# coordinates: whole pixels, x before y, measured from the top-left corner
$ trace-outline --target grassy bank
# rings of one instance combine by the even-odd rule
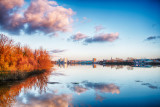
[[[32,71],[28,72],[22,71],[24,72],[18,71],[14,72],[8,71],[1,71],[0,74],[0,82],[5,81],[10,81],[23,80],[29,77],[39,74],[43,73],[47,70],[39,70],[35,71]]]

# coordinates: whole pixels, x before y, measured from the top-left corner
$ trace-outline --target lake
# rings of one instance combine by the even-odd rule
[[[0,106],[27,107],[78,107],[82,106],[87,107],[96,107],[117,106],[148,106],[160,106],[160,67],[139,67],[123,66],[119,66],[111,65],[113,66],[91,65],[60,65],[62,66],[55,65],[53,69],[49,72],[28,78],[28,79],[21,81],[0,83]]]

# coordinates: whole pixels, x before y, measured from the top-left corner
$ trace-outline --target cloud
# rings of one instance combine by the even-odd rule
[[[81,23],[87,23],[91,21],[86,17],[83,17]]]
[[[160,36],[149,36],[149,37],[145,39],[148,41],[153,40],[160,39]]]
[[[20,29],[24,27],[22,25],[21,22],[21,18],[20,20],[21,15],[19,14],[18,13],[19,8],[21,8],[24,4],[24,0],[0,0],[0,29],[9,31],[13,33],[14,31],[14,33],[16,32],[20,32]]]
[[[87,20],[87,17],[83,17],[84,20]]]
[[[49,52],[54,53],[61,53],[66,51],[66,50],[54,49],[56,50],[52,50]]]
[[[99,34],[95,36],[90,38],[86,38],[84,42],[87,43],[101,42],[112,42],[118,39],[119,37],[119,33],[112,33],[108,34],[106,33],[102,33],[100,34]]]
[[[98,32],[106,28],[101,25],[97,25],[99,26],[95,26],[95,32]]]
[[[72,29],[71,25],[73,21],[72,16],[73,15],[75,14],[71,8],[67,9],[63,7],[58,5],[57,2],[53,1],[43,0],[32,0],[29,6],[22,12],[22,7],[26,6],[25,5],[24,0],[1,0],[0,3],[0,27],[1,29],[13,34],[18,34],[22,31],[23,31],[28,34],[34,33],[39,31],[47,34],[58,32],[66,32],[71,30]]]
[[[77,33],[70,38],[71,39],[74,41],[79,41],[84,39],[88,37],[88,36],[84,34],[79,32],[80,33]]]

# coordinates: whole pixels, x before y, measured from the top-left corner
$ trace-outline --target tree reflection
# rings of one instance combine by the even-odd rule
[[[46,91],[47,84],[48,78],[51,73],[51,71],[49,70],[45,72],[41,74],[39,74],[35,76],[29,78],[23,81],[18,81],[13,83],[11,82],[6,82],[0,83],[0,107],[8,107],[12,105],[12,104],[16,102],[16,96],[18,96],[23,90],[26,94],[26,92],[34,87],[35,87],[36,90],[38,87],[40,95],[41,93]]]

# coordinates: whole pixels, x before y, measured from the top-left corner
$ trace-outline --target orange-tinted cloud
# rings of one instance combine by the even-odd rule
[[[67,9],[63,7],[58,5],[57,2],[53,1],[43,0],[32,0],[30,5],[22,13],[18,12],[21,10],[20,6],[24,6],[24,0],[1,0],[0,3],[0,27],[4,30],[9,31],[7,32],[18,34],[22,31],[29,34],[32,33],[39,31],[49,34],[49,33],[62,32],[70,31],[72,29],[71,25],[73,21],[72,16],[74,13],[72,9],[71,8]]]

